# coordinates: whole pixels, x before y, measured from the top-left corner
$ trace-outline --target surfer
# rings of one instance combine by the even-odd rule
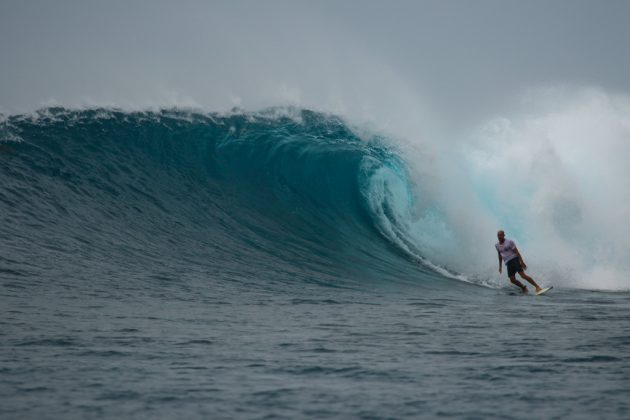
[[[542,289],[532,278],[525,273],[527,266],[524,261],[513,240],[505,238],[505,234],[503,230],[498,230],[497,237],[499,242],[495,244],[495,248],[497,249],[499,261],[499,273],[502,273],[502,262],[505,261],[510,281],[515,285],[521,288],[524,294],[527,292],[527,287],[518,280],[517,280],[515,276],[517,272],[520,276],[520,277],[526,280],[536,288],[536,292],[540,292]]]

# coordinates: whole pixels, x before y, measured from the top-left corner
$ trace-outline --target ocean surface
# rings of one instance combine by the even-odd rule
[[[622,419],[630,418],[630,292],[560,286],[541,297],[521,294],[504,279],[499,282],[442,262],[457,256],[457,248],[438,262],[430,242],[443,222],[437,209],[424,206],[425,237],[410,231],[409,208],[419,207],[416,182],[403,152],[385,138],[358,130],[339,117],[307,110],[275,108],[255,113],[237,111],[219,114],[172,110],[133,113],[112,109],[74,110],[52,107],[32,114],[3,116],[0,123],[0,419],[238,418],[253,419],[339,418],[392,419],[404,418],[529,419],[535,418]],[[478,245],[489,250],[488,265],[497,270],[492,240]]]

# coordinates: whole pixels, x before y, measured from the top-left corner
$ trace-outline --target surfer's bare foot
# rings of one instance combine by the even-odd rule
[[[536,293],[538,293],[543,289],[541,287],[536,287]]]
[[[522,291],[523,294],[528,293],[528,290],[526,286],[523,286]]]

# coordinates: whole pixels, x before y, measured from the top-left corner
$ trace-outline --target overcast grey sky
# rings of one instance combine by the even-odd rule
[[[509,106],[516,96],[529,88],[566,85],[598,87],[613,93],[630,93],[630,1],[513,1],[509,0],[393,1],[64,1],[0,0],[0,113],[20,112],[55,103],[66,105],[112,105],[130,107],[192,105],[219,110],[237,105],[251,109],[277,104],[294,103],[337,111],[354,107],[370,108],[380,101],[387,107],[414,102],[445,116],[476,116]]]

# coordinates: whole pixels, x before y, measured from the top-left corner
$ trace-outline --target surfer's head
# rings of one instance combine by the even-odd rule
[[[505,239],[505,234],[503,230],[499,230],[497,233],[497,237],[500,243],[503,243]]]

